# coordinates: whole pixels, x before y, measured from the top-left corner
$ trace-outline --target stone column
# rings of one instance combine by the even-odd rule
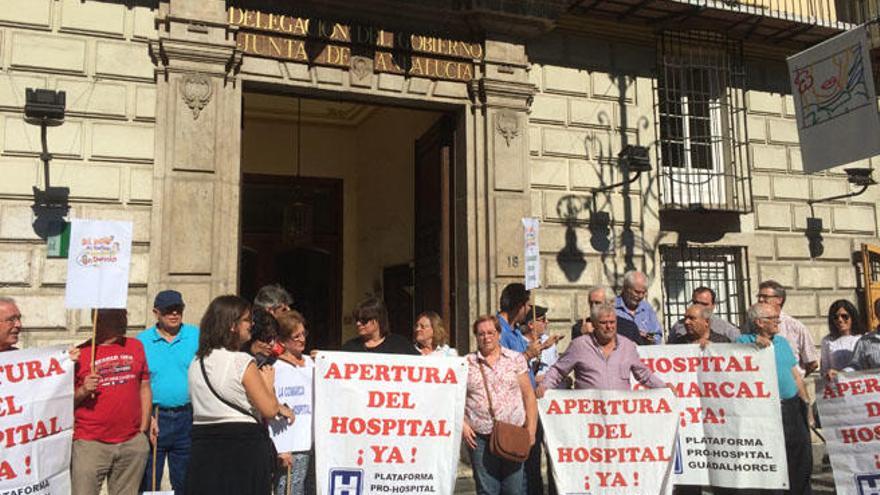
[[[530,215],[531,209],[529,180],[528,111],[535,89],[528,79],[528,62],[524,43],[487,39],[485,43],[485,61],[481,77],[474,81],[472,91],[477,142],[475,148],[484,150],[476,159],[477,174],[474,186],[478,198],[483,198],[483,204],[475,205],[476,236],[474,240],[477,249],[475,254],[476,262],[470,266],[478,272],[471,276],[471,282],[477,285],[471,289],[474,313],[484,313],[496,311],[501,288],[508,283],[522,280],[524,271],[522,229],[521,218]]]
[[[187,304],[186,321],[197,323],[210,299],[221,294],[237,292],[238,278],[241,114],[241,84],[235,76],[242,57],[235,47],[234,30],[227,27],[225,2],[221,0],[173,0],[162,4],[158,15],[159,39],[150,46],[156,66],[157,89],[156,136],[156,156],[153,178],[150,267],[148,282],[148,301],[159,290],[171,288],[181,291]]]

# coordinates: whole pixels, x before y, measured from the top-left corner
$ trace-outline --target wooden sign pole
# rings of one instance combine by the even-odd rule
[[[90,368],[93,374],[96,372],[95,367],[97,327],[99,313],[97,309],[93,309],[93,326],[92,331],[91,354],[91,364]]]

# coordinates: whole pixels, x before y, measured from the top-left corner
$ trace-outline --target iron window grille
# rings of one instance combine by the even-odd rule
[[[658,158],[662,206],[667,209],[730,211],[744,213],[752,211],[750,172],[744,99],[745,77],[742,43],[717,33],[689,31],[685,32],[665,32],[658,36],[657,55],[657,76],[655,80],[655,120],[659,137]]]
[[[686,310],[691,304],[693,289],[702,286],[711,288],[716,294],[715,316],[726,320],[740,329],[745,318],[750,287],[747,264],[743,261],[748,259],[746,247],[705,247],[673,245],[660,247],[665,305],[665,327],[669,331],[676,322],[684,317]]]

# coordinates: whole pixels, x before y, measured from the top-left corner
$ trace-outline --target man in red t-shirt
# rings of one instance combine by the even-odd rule
[[[136,339],[125,337],[127,317],[125,309],[102,309],[97,311],[97,333],[94,366],[92,370],[91,340],[80,345],[81,353],[75,369],[74,430],[71,473],[72,477],[72,494],[77,495],[98,495],[105,478],[108,483],[108,492],[115,495],[136,495],[150,450],[147,436],[152,398],[147,364],[142,344]]]

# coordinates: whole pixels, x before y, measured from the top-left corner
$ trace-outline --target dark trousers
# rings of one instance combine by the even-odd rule
[[[532,495],[543,495],[543,482],[541,470],[541,459],[543,436],[543,429],[539,421],[538,423],[535,438],[535,442],[530,451],[529,456],[524,463],[523,484],[523,494]]]
[[[191,435],[193,419],[191,405],[182,408],[166,409],[159,408],[158,415],[159,432],[156,449],[156,490],[158,491],[161,484],[162,475],[166,458],[169,464],[170,481],[176,495],[183,495],[185,480],[191,449]],[[152,480],[153,458],[152,451],[147,462],[141,486],[141,491],[153,491]]]
[[[811,438],[808,425],[807,404],[798,396],[782,401],[782,418],[786,449],[786,455],[788,463],[789,488],[788,495],[812,495],[811,481],[812,469],[812,449]]]

